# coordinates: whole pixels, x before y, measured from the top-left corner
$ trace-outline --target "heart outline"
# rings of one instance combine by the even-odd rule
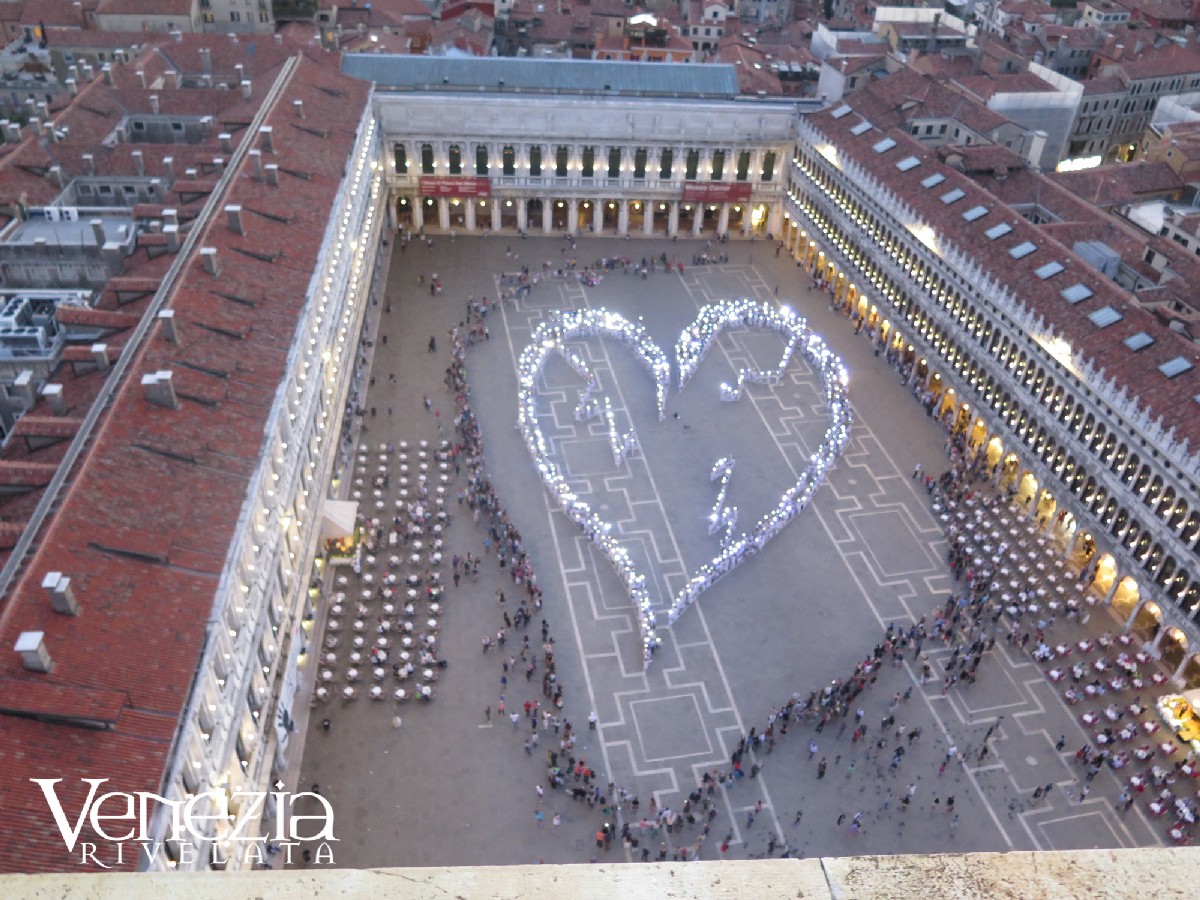
[[[721,300],[702,307],[693,323],[684,328],[675,346],[680,392],[684,389],[720,332],[734,326],[766,328],[781,334],[788,340],[779,366],[774,370],[740,369],[736,389],[722,384],[721,399],[734,402],[743,395],[745,382],[778,384],[795,351],[799,349],[821,381],[831,423],[822,442],[796,481],[785,490],[775,507],[760,518],[750,532],[722,542],[720,552],[691,575],[668,609],[669,625],[711,585],[765,547],[808,504],[846,446],[853,417],[845,391],[849,380],[843,363],[804,320],[787,307],[773,307],[763,300]],[[614,566],[638,612],[645,668],[649,666],[661,641],[644,574],[639,572],[621,542],[610,535],[611,526],[572,491],[558,465],[552,460],[538,421],[535,385],[549,359],[561,355],[587,383],[576,410],[578,421],[595,388],[595,374],[564,342],[594,336],[616,337],[627,344],[655,381],[658,418],[664,420],[671,365],[641,323],[633,323],[620,314],[603,308],[556,311],[532,331],[530,342],[518,357],[518,427],[542,480],[566,516],[579,526]],[[634,434],[619,435],[609,406],[604,414],[614,458],[618,466],[636,445]]]

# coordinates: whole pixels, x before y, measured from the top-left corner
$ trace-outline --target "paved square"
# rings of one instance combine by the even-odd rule
[[[1090,737],[1027,655],[997,642],[971,691],[940,692],[950,651],[925,644],[935,680],[922,687],[914,661],[885,668],[861,700],[869,735],[856,743],[837,721],[818,735],[805,725],[752,758],[762,770],[713,790],[716,815],[707,842],[699,841],[700,821],[670,834],[639,829],[652,800],[679,812],[705,771],[728,771],[737,741],[787,699],[844,678],[874,647],[888,621],[906,625],[941,604],[953,586],[943,565],[946,547],[926,494],[909,476],[915,462],[940,473],[945,439],[888,366],[788,258],[762,242],[728,244],[728,264],[690,267],[703,242],[582,238],[574,252],[550,238],[437,236],[433,245],[394,246],[386,294],[372,307],[373,360],[362,439],[373,443],[453,437],[454,397],[445,387],[447,330],[463,319],[468,298],[496,300],[516,266],[509,253],[534,262],[575,255],[583,266],[620,256],[682,259],[685,272],[638,277],[612,268],[595,287],[551,280],[487,316],[490,337],[467,350],[471,405],[480,423],[488,476],[532,559],[545,600],[527,630],[532,656],[540,661],[540,621],[546,619],[575,746],[563,752],[595,769],[602,794],[610,781],[640,798],[640,809],[621,811],[644,849],[693,847],[705,858],[763,856],[771,839],[800,855],[827,855],[1158,844],[1161,834],[1136,807],[1123,817],[1113,811],[1117,775],[1104,770],[1083,805],[1064,794],[1081,773],[1071,753]],[[704,304],[730,296],[775,301],[777,290],[845,360],[856,419],[847,451],[812,504],[753,559],[718,582],[668,629],[652,667],[643,669],[632,602],[610,564],[548,498],[516,428],[516,358],[550,310],[605,306],[641,321],[671,357],[676,338]],[[449,484],[451,520],[442,555],[483,555],[479,578],[448,589],[438,646],[447,665],[432,703],[332,702],[310,709],[299,786],[318,784],[338,816],[338,866],[487,864],[640,860],[640,851],[595,849],[603,809],[555,790],[539,801],[533,785],[546,783],[547,751],[560,748],[564,735],[543,721],[535,732],[498,714],[540,700],[541,670],[526,680],[519,628],[503,650],[480,651],[514,610],[523,590],[495,560],[495,546],[457,498],[466,481],[458,474]],[[582,379],[566,366],[551,367],[539,388],[538,408],[553,454],[570,472],[571,484],[604,515],[639,566],[660,612],[690,572],[717,552],[705,522],[717,493],[708,473],[719,455],[737,459],[728,497],[744,528],[770,508],[822,439],[826,419],[813,373],[796,360],[779,386],[752,385],[735,404],[719,401],[718,385],[749,363],[775,366],[782,344],[776,337],[738,329],[722,335],[685,391],[670,390],[665,421],[655,415],[653,386],[627,349],[606,339],[578,342],[611,402],[619,429],[635,429],[640,447],[618,468],[594,421],[573,421]],[[894,695],[909,690],[912,699],[895,709],[896,724],[924,730],[897,769],[887,765],[895,740],[881,727]],[[836,820],[863,811],[865,828],[853,837]],[[950,745],[963,752],[967,764],[938,773]],[[433,298],[420,281],[441,272],[444,294]],[[1031,800],[1032,785],[1055,784],[1049,799]],[[1069,641],[1081,625],[1063,622],[1055,635]],[[911,807],[898,803],[908,784],[917,785]],[[1088,631],[1108,628],[1098,612]],[[818,758],[809,760],[808,740],[819,743]],[[957,817],[942,812],[952,796]],[[602,727],[586,727],[593,709]],[[989,727],[988,758],[979,757]],[[829,774],[815,777],[822,757]]]
[[[693,756],[709,756],[713,751],[696,697],[690,695],[633,701],[629,705],[643,758],[647,761],[661,761]]]

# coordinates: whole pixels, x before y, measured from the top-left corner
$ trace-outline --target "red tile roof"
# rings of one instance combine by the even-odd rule
[[[55,668],[47,676],[25,673],[14,653],[0,654],[0,707],[29,678],[46,689],[25,699],[25,714],[94,716],[99,697],[126,697],[111,732],[0,715],[0,793],[4,794],[9,838],[0,843],[0,871],[79,871],[78,859],[68,857],[31,777],[112,777],[118,789],[161,791],[167,754],[205,642],[219,577],[231,547],[305,298],[327,222],[369,93],[369,85],[340,75],[336,56],[310,50],[303,53],[266,120],[276,135],[274,161],[286,173],[279,188],[254,180],[249,160],[232,177],[224,201],[242,205],[246,236],[231,233],[221,213],[191,226],[202,231],[199,244],[216,248],[222,265],[220,279],[208,275],[196,258],[189,260],[168,304],[184,339],[179,345],[163,340],[151,329],[64,488],[0,614],[0,646],[12,647],[21,632],[42,630]],[[287,58],[298,52],[294,44],[189,35],[151,51],[136,63],[151,80],[167,68],[200,74],[199,47],[212,47],[213,69],[228,75],[239,61],[254,82],[254,99],[244,103],[238,90],[229,108],[249,122]],[[55,470],[65,443],[35,450],[10,440],[0,461],[0,484],[43,485]],[[106,290],[97,309],[63,308],[59,317],[67,329],[120,329],[122,341],[147,307],[148,299],[134,299],[118,312],[116,290]],[[139,252],[126,259],[126,271],[114,287],[146,288],[159,279],[173,257]],[[40,581],[49,570],[70,576],[82,612],[74,618],[53,613]],[[116,68],[114,89],[98,81],[81,94],[66,115],[85,116],[80,105],[106,107],[132,82],[132,64]],[[140,373],[172,369],[181,408],[169,411],[146,402]],[[73,411],[100,389],[101,372],[72,376],[67,365],[55,374]],[[0,547],[32,509],[39,492],[0,505]],[[180,145],[140,144],[150,167],[157,156],[180,156]],[[0,162],[0,191],[24,177],[23,170]],[[190,186],[198,194],[211,194],[218,175],[209,170]],[[65,782],[59,786],[76,808],[83,798]],[[304,102],[305,128],[297,127],[294,100]],[[254,139],[243,126],[234,140]],[[47,416],[43,401],[32,415]],[[120,869],[136,863],[127,855]]]

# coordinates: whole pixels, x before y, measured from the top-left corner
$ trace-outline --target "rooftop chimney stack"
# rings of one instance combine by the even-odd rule
[[[217,249],[212,247],[202,247],[199,251],[202,263],[206,272],[215,277],[219,275],[220,269],[217,254]]]
[[[175,43],[182,43],[183,33],[181,30],[175,30],[170,33]]]
[[[144,70],[138,69],[135,73],[137,79],[140,87],[143,91],[147,88],[147,84]]]
[[[145,163],[142,151],[138,150],[133,150],[131,155],[138,177],[145,177]]]
[[[49,673],[53,670],[54,664],[45,646],[43,631],[30,631],[21,633],[14,647],[15,651],[21,655],[23,668],[29,671],[44,673]]]
[[[40,392],[42,397],[45,398],[52,412],[56,416],[65,416],[67,413],[67,405],[63,395],[63,387],[61,384],[47,383],[42,388]]]
[[[65,188],[66,179],[62,167],[58,165],[55,165],[50,168],[49,172],[55,179],[57,184],[60,189]]]
[[[177,90],[182,87],[182,81],[180,73],[178,70],[169,70],[166,74],[168,82],[169,82],[173,89]],[[178,34],[183,35],[179,31]]]
[[[272,126],[261,126],[259,130],[261,138],[261,149],[265,152],[271,154],[275,152],[273,146],[273,130]]]
[[[222,157],[214,157],[212,163],[214,168],[218,174],[224,173],[225,161]]]
[[[261,151],[257,149],[251,149],[248,152],[253,168],[255,181],[263,181],[263,164]]]
[[[65,82],[67,88],[71,96],[76,96],[78,92],[77,83],[76,79],[72,77],[68,77]]]
[[[42,585],[49,595],[52,607],[56,613],[73,616],[78,614],[79,608],[72,591],[70,578],[59,572],[48,572],[43,580]]]
[[[102,219],[98,218],[93,218],[88,221],[97,247],[102,247],[105,242],[105,233]]]
[[[113,86],[112,65],[106,62],[101,69],[102,75],[106,84],[109,86]]]
[[[244,226],[242,216],[242,207],[239,205],[225,205],[224,210],[227,216],[228,225],[230,230],[240,235],[245,236],[246,232]]]
[[[159,312],[157,317],[162,326],[161,330],[164,338],[169,342],[177,345],[181,343],[175,317],[175,310],[167,309]]]
[[[178,226],[178,214],[176,208],[167,208],[162,211],[163,221],[168,224]]]
[[[170,409],[178,409],[179,405],[173,385],[173,374],[169,369],[143,375],[141,382],[144,387],[147,401],[155,405]]]
[[[151,113],[156,116],[161,114],[161,110],[159,97],[156,93],[149,96],[149,104],[151,109]]]
[[[304,104],[302,99],[297,99],[292,102],[297,116],[301,119],[305,119]]]
[[[279,167],[275,164],[267,164],[264,168],[266,181],[269,186],[275,187],[279,187]]]
[[[23,407],[27,411],[33,408],[34,404],[33,379],[33,372],[27,369],[21,371],[16,377],[13,382],[13,389],[16,396],[20,401]]]
[[[227,153],[232,153],[232,137],[230,133],[227,132],[223,132],[218,135],[222,152]]]
[[[90,350],[94,361],[101,372],[108,372],[110,367],[107,344],[102,343],[91,344]]]
[[[161,162],[165,173],[169,182],[173,183],[175,180],[174,157],[168,156],[162,158]]]
[[[94,68],[89,62],[84,62],[81,66],[80,70],[84,81],[90,83],[94,77]]]
[[[213,71],[210,48],[203,47],[198,50],[200,58],[202,73],[211,75]]]
[[[162,227],[162,232],[166,239],[169,252],[175,253],[179,252],[181,245],[179,234],[179,226],[176,224],[168,224],[164,223]]]
[[[95,159],[93,154],[89,153],[85,153],[81,156],[87,176],[95,176]]]
[[[37,117],[33,117],[29,119],[29,124],[35,134],[42,135],[43,132],[41,120]]]
[[[247,101],[251,100],[252,96],[252,83],[250,80],[242,79],[240,83],[243,99]]]

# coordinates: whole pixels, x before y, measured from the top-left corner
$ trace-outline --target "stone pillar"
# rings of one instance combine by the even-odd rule
[[[696,202],[693,206],[692,236],[697,237],[701,234],[703,223],[703,205]]]
[[[519,231],[524,232],[527,230],[528,202],[527,198],[521,198],[516,201],[517,205],[517,226]]]
[[[1105,606],[1109,606],[1112,602],[1118,587],[1123,577],[1118,569],[1114,574],[1113,580],[1107,592],[1103,602]]]
[[[497,199],[493,198],[491,202],[491,231],[498,232],[502,226],[502,208],[500,203]]]
[[[593,206],[592,205],[593,214],[593,232],[598,235],[603,233],[603,201],[599,200],[592,200]]]
[[[442,197],[437,199],[436,204],[437,206],[439,227],[443,230],[449,230],[450,224],[450,213],[449,202],[447,198]]]
[[[477,201],[474,197],[467,200],[465,211],[465,230],[468,232],[474,232],[476,229],[476,205]]]
[[[568,205],[568,218],[567,222],[568,232],[573,235],[577,234],[579,226],[579,200],[572,198],[566,201]]]
[[[1182,657],[1180,664],[1172,674],[1172,679],[1178,684],[1182,684],[1182,679],[1184,671],[1188,664],[1191,653],[1185,652]],[[1160,630],[1160,634],[1166,633],[1167,628],[1165,627]]]
[[[742,232],[743,236],[750,236],[753,227],[752,220],[752,206],[749,200],[743,205],[742,228]]]
[[[618,235],[623,236],[627,234],[629,229],[629,200],[620,200],[618,208],[618,222],[617,231]]]
[[[781,202],[776,201],[771,206],[768,214],[767,231],[774,237],[778,239],[784,233],[784,229],[788,227],[788,220],[783,219],[783,207]]]
[[[412,202],[413,207],[412,212],[412,229],[418,233],[424,226],[424,203],[422,197],[415,197]]]
[[[542,227],[543,232],[548,234],[552,232],[553,228],[553,203],[556,202],[545,198],[543,202]]]
[[[648,236],[653,234],[656,209],[656,203],[652,201],[647,201],[644,203],[643,234]]]
[[[728,231],[730,214],[730,204],[725,202],[720,205],[718,220],[717,231],[719,235],[723,235]]]
[[[671,201],[669,204],[669,217],[667,231],[669,237],[673,237],[678,233],[679,223],[680,203],[677,201]]]

